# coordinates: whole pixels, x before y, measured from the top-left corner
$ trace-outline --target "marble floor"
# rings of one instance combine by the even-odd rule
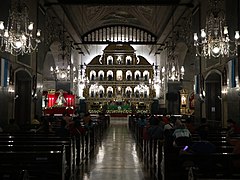
[[[96,155],[89,163],[88,168],[84,170],[83,175],[80,179],[83,180],[150,180],[147,173],[144,170],[142,162],[138,155],[136,150],[137,146],[130,132],[129,132],[127,120],[126,118],[112,118],[111,121],[110,126],[98,150]]]

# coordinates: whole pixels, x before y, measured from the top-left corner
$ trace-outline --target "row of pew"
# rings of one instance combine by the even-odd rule
[[[146,138],[146,127],[142,127],[138,124],[136,119],[133,117],[129,119],[129,128],[133,135],[135,139],[138,146],[139,153],[142,158],[145,167],[151,175],[152,179],[161,180],[172,180],[179,179],[177,180],[208,179],[240,179],[240,154],[233,153],[234,146],[228,142],[226,130],[223,129],[211,131],[208,135],[208,141],[216,146],[216,152],[209,154],[183,153],[184,147],[169,147],[169,142],[167,142],[167,138],[161,139],[156,139]],[[197,133],[192,135],[192,143],[200,141],[199,135]],[[233,138],[237,139],[240,137],[237,135]],[[239,163],[237,167],[237,163]]]
[[[58,136],[54,133],[50,133],[46,134],[42,133],[24,132],[14,134],[0,133],[0,179],[3,180],[24,180],[44,180],[48,179],[55,180],[74,180],[79,172],[79,167],[89,160],[91,156],[95,153],[95,150],[102,138],[105,131],[109,124],[109,120],[99,122],[95,119],[93,127],[83,135],[75,137],[62,137]]]

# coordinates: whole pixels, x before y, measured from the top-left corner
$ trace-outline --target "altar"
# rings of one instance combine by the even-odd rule
[[[56,92],[54,91],[49,91],[43,95],[44,97],[43,96],[45,103],[44,101],[43,114],[46,115],[61,115],[65,113],[72,115],[75,111],[75,95],[69,93],[61,90],[60,90]]]

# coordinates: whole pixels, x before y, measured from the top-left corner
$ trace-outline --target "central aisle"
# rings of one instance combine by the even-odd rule
[[[84,172],[83,180],[147,180],[149,179],[143,171],[142,164],[138,158],[136,148],[136,144],[130,133],[128,129],[128,123],[126,118],[112,118],[111,120],[109,129],[104,138],[96,156],[90,163],[89,172]]]

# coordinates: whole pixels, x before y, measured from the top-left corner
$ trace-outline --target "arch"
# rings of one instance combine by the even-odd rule
[[[128,81],[132,80],[132,73],[129,69],[126,73],[126,80]]]
[[[109,70],[108,72],[107,70],[107,75],[108,81],[112,81],[113,79],[113,71]]]
[[[216,124],[217,126],[221,125],[222,115],[221,89],[222,85],[221,76],[221,72],[218,70],[211,70],[207,75],[205,79],[205,90],[206,94],[205,98],[206,116],[206,118],[212,122],[214,127]]]
[[[126,65],[131,65],[132,63],[132,57],[130,56],[126,56],[126,62],[125,60]]]
[[[18,124],[22,125],[30,123],[31,119],[31,109],[32,95],[31,97],[32,89],[32,77],[29,71],[26,70],[22,68],[20,68],[16,70],[15,75],[15,93],[17,96],[17,98],[15,100],[15,110],[14,114]]]
[[[112,56],[108,56],[107,59],[107,65],[113,65],[113,57]]]
[[[90,70],[90,80],[93,81],[95,80],[96,76],[96,71],[92,70],[91,72]]]
[[[104,80],[104,71],[102,70],[101,69],[98,73],[99,80],[102,81]]]
[[[146,69],[143,73],[143,75],[144,81],[148,81],[149,77],[149,73]]]
[[[99,87],[99,92],[98,93],[100,98],[103,98],[104,96],[104,92],[105,94],[104,89],[104,88],[101,84]]]
[[[139,81],[141,77],[141,72],[138,70],[136,70],[134,74],[134,77],[136,81]]]
[[[128,87],[126,87],[125,91],[127,99],[128,98],[130,98],[132,94],[132,89],[129,85]]]
[[[113,89],[110,85],[108,88],[107,86],[107,97],[110,98],[112,97],[113,93]]]
[[[134,44],[155,44],[157,39],[155,35],[149,31],[145,30],[145,29],[133,26],[119,25],[112,25],[110,26],[103,26],[92,30],[84,34],[81,39],[83,40],[83,44],[105,44],[110,42],[113,43],[117,43],[121,42],[122,43],[124,42]]]

